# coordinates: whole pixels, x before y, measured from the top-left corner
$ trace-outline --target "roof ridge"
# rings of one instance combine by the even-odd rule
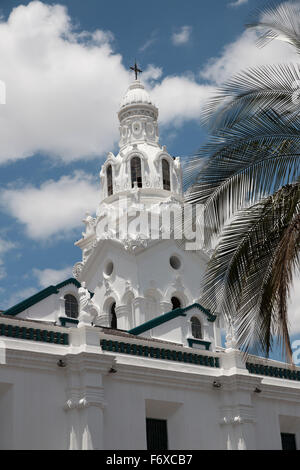
[[[14,316],[51,295],[58,292],[61,288],[71,283],[75,284],[76,287],[80,287],[80,283],[74,278],[70,278],[56,285],[51,285],[44,289],[31,296],[6,310],[1,313],[4,315],[9,315]]]
[[[208,321],[213,322],[216,320],[217,316],[212,314],[209,310],[206,309],[200,304],[196,302],[186,307],[181,307],[170,311],[165,313],[138,326],[129,330],[128,329],[128,333],[138,335],[153,328],[173,319],[179,316],[186,316],[185,312],[195,307],[199,309],[208,316]]]

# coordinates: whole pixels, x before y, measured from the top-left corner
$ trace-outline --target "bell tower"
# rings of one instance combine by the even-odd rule
[[[174,237],[174,217],[178,214],[181,221],[183,204],[181,158],[171,156],[159,142],[158,115],[158,107],[154,104],[144,86],[137,77],[140,72],[136,64],[132,69],[135,73],[135,79],[126,92],[121,102],[118,116],[120,123],[120,149],[118,155],[109,152],[100,172],[100,199],[95,218],[88,215],[84,220],[86,228],[82,238],[75,244],[82,249],[82,260],[74,266],[73,274],[80,283],[85,282],[88,290],[94,294],[93,299],[99,310],[99,314],[96,320],[97,325],[129,330],[172,310],[179,307],[186,307],[198,301],[200,294],[199,287],[208,257],[201,251],[185,251],[180,240]],[[170,209],[169,236],[165,236],[168,223],[164,215]]]

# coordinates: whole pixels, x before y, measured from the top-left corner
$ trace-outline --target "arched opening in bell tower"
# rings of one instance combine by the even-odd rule
[[[180,299],[179,301],[178,297],[173,296],[171,299],[172,306],[172,310],[174,310],[178,308],[181,308],[182,305]]]
[[[108,165],[106,170],[107,182],[107,195],[109,196],[113,195],[113,183],[112,170],[112,166],[110,165]]]
[[[117,318],[115,309],[116,307],[116,302],[113,302],[110,307],[110,327],[113,329],[117,329]]]
[[[142,188],[142,178],[141,163],[141,159],[138,157],[136,156],[131,159],[131,184],[133,189],[135,187],[135,183],[138,188]]]
[[[163,185],[163,189],[165,190],[169,190],[171,189],[170,182],[170,167],[169,163],[166,159],[162,159],[162,169]]]

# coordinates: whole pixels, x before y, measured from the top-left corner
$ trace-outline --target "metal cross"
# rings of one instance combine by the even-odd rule
[[[129,68],[135,72],[135,78],[137,81],[138,73],[142,73],[142,70],[137,67],[136,61],[135,60],[135,65],[133,66],[129,66],[131,67]]]

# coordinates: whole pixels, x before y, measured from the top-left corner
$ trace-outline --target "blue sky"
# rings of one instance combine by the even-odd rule
[[[234,73],[251,65],[297,60],[289,45],[276,43],[260,50],[255,47],[255,33],[245,31],[244,25],[252,11],[261,4],[261,0],[218,0],[202,1],[196,0],[130,1],[68,0],[57,2],[23,2],[11,0],[0,0],[0,80],[6,83],[6,105],[0,104],[0,308],[4,309],[52,283],[57,283],[71,275],[71,267],[81,258],[80,250],[74,246],[74,241],[80,238],[83,227],[82,220],[86,210],[94,211],[97,203],[99,170],[108,151],[118,152],[118,124],[116,116],[118,105],[132,77],[128,70],[136,58],[143,71],[142,78],[160,110],[160,140],[172,155],[191,156],[204,141],[206,134],[200,123],[201,107],[211,91]],[[299,322],[293,329],[300,331]],[[294,306],[291,312],[294,318],[296,311]]]

